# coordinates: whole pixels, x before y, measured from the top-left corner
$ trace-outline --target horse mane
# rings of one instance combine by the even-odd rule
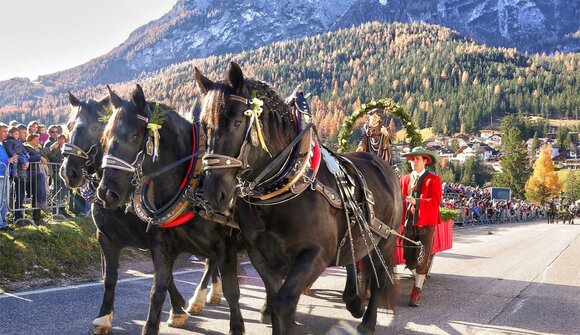
[[[290,108],[279,95],[269,84],[262,81],[247,78],[244,83],[251,97],[254,93],[257,98],[264,101],[264,115],[261,119],[263,124],[265,133],[270,133],[271,130],[279,131],[283,131],[284,136],[277,135],[267,140],[274,145],[282,145],[285,141],[296,136]],[[227,108],[229,102],[225,100],[225,95],[230,89],[226,82],[223,81],[216,84],[217,88],[210,90],[206,93],[206,97],[202,101],[202,109],[204,112],[201,116],[202,122],[207,125],[209,129],[216,129],[220,126],[218,123],[226,118]]]
[[[190,136],[191,128],[191,124],[193,121],[193,113],[185,112],[180,114],[171,107],[165,104],[155,101],[147,101],[148,106],[152,110],[156,108],[168,114],[160,131],[161,132],[168,128],[173,129],[176,133],[177,138],[181,138],[181,136]],[[116,109],[111,116],[112,121],[108,122],[103,132],[101,139],[101,143],[104,149],[107,149],[108,141],[112,135],[112,132],[121,118],[121,113]],[[177,142],[181,144],[181,141]]]

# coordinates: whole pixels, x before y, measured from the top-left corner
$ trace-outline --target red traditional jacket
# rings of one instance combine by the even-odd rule
[[[403,214],[401,228],[404,224],[407,217],[407,206],[409,205],[411,209],[410,220],[414,220],[414,225],[419,226],[428,226],[440,223],[440,206],[442,199],[442,182],[439,176],[426,170],[419,180],[421,183],[420,188],[415,187],[413,196],[418,199],[416,207],[405,202],[403,206]],[[403,198],[409,195],[409,184],[411,180],[411,174],[406,174],[400,178],[400,185]],[[421,194],[416,194],[417,190]]]

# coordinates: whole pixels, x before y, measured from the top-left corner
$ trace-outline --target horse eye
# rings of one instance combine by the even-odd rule
[[[138,135],[134,134],[136,135],[132,135],[131,138],[132,141],[136,141],[138,139]]]
[[[235,120],[234,125],[236,128],[240,126],[241,125],[241,121],[239,120]]]

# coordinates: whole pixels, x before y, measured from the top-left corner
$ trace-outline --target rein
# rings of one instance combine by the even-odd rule
[[[251,143],[250,136],[253,130],[257,131],[261,143],[263,140],[257,114],[245,112],[244,114],[251,117],[246,129],[244,141],[241,146],[239,155],[235,158],[230,156],[219,154],[208,154],[203,157],[203,171],[230,169],[241,169],[237,173],[236,177],[239,183],[237,187],[239,196],[243,198],[250,197],[257,198],[261,201],[270,200],[264,204],[271,205],[285,201],[298,195],[290,193],[290,198],[283,194],[295,187],[301,177],[311,184],[314,182],[315,172],[307,177],[308,160],[312,159],[313,143],[317,146],[317,142],[313,135],[314,126],[309,122],[290,143],[267,165],[253,181],[244,180],[242,176],[252,168],[248,162],[248,155]],[[274,190],[265,194],[255,191],[261,187],[266,188],[274,178],[277,182],[290,176],[289,182],[279,187],[273,183]],[[229,98],[233,101],[251,107],[248,99],[232,94]],[[292,157],[291,153],[297,150],[297,158],[291,169],[286,169]],[[282,165],[279,171],[266,180],[262,182],[276,167]],[[306,136],[308,142],[300,148],[296,147]],[[306,152],[301,152],[304,146],[308,146]],[[318,165],[311,169],[317,171]],[[319,158],[314,161],[319,162]],[[301,192],[306,188],[301,188]],[[254,204],[261,204],[252,202]]]

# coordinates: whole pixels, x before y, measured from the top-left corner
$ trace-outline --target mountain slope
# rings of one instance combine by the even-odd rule
[[[139,80],[111,85],[121,94],[126,94],[138,82],[142,85],[148,98],[158,100],[184,110],[189,109],[197,95],[193,73],[194,66],[200,68],[204,74],[213,79],[222,79],[228,64],[232,59],[239,62],[246,75],[272,83],[275,89],[282,94],[289,94],[296,84],[302,84],[306,92],[312,93],[312,105],[320,132],[327,139],[332,142],[345,115],[363,102],[379,98],[390,97],[403,104],[421,127],[430,126],[437,132],[452,133],[463,129],[470,133],[489,125],[490,113],[496,119],[504,115],[516,113],[558,118],[563,117],[580,118],[580,95],[576,84],[580,81],[580,54],[574,53],[549,56],[528,56],[513,49],[491,48],[476,44],[449,29],[423,23],[403,24],[387,24],[371,23],[355,28],[347,29],[288,42],[282,42],[234,55],[214,56],[173,65]],[[0,115],[7,120],[18,115],[19,110],[38,115],[44,121],[50,116],[46,113],[56,113],[59,121],[66,119],[66,95],[54,93],[40,102],[32,98],[0,109]],[[107,91],[102,84],[73,92],[80,97],[99,97]]]
[[[133,32],[125,42],[107,54],[72,69],[45,76],[41,81],[44,85],[62,89],[66,84],[83,86],[129,80],[186,60],[249,50],[279,41],[290,40],[354,26],[373,21],[386,22],[410,22],[423,21],[452,28],[478,42],[493,46],[516,47],[523,51],[580,51],[579,36],[573,34],[580,30],[580,1],[550,0],[403,0],[396,1],[376,0],[328,0],[324,1],[250,0],[229,1],[215,0],[179,0],[170,12]]]

